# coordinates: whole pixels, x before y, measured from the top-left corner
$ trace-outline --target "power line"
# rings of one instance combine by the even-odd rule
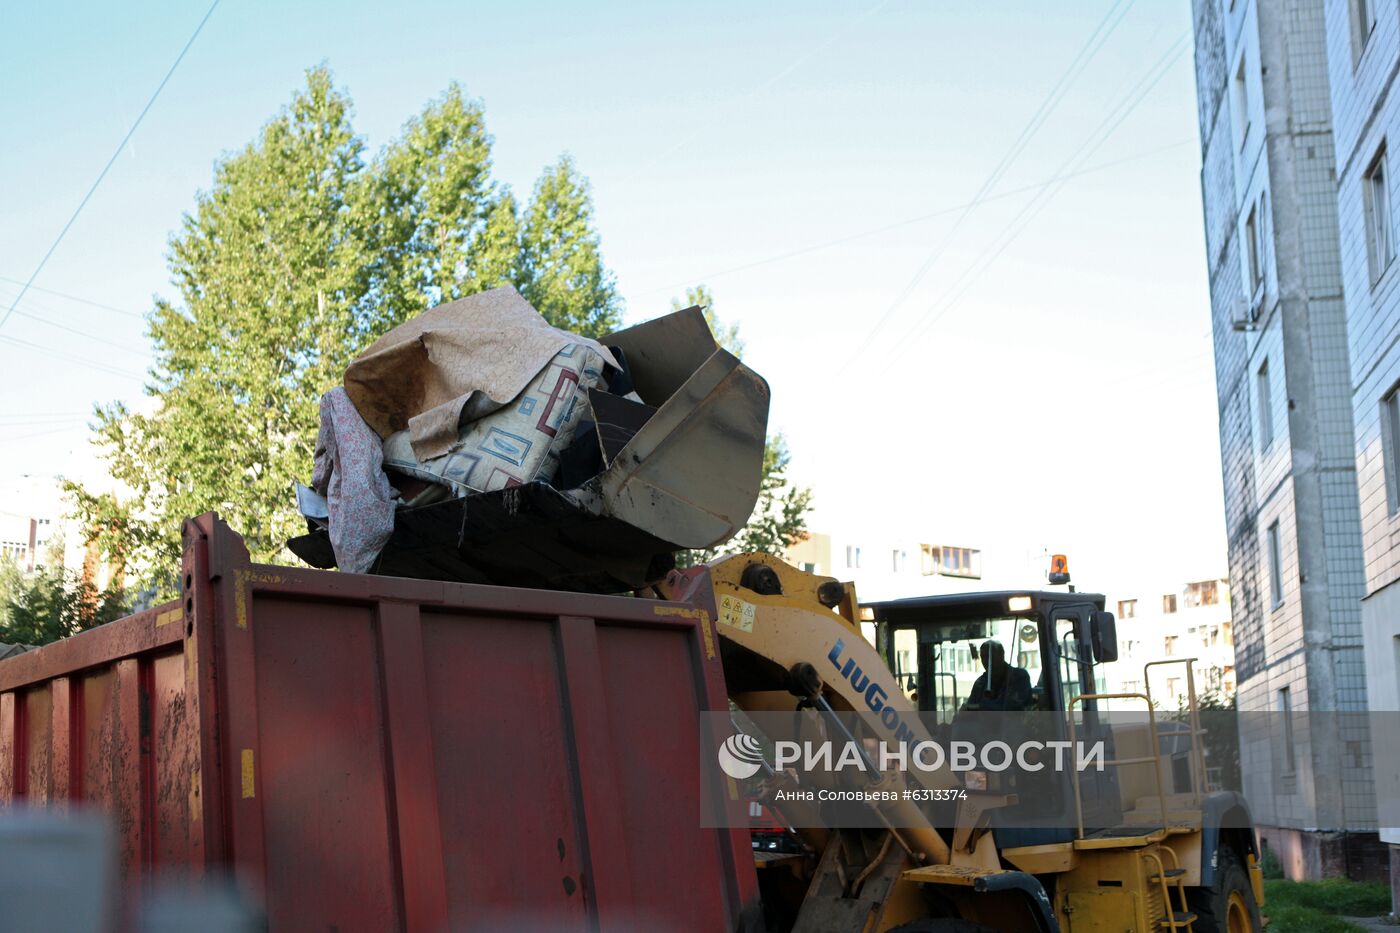
[[[106,304],[82,297],[31,284],[29,290],[44,293],[101,309],[136,318],[144,318],[146,314]],[[26,283],[22,280],[0,275],[0,281],[14,285],[22,286]]]
[[[149,350],[134,347],[76,328],[21,310],[13,310],[14,314],[37,322],[105,345],[124,352],[141,356],[147,355]]]
[[[833,239],[780,253],[674,284],[633,293],[635,297],[671,292],[743,271],[844,244],[957,212],[984,204],[1039,190],[1053,184],[1116,167],[1194,143],[1194,137],[1084,168],[1070,173],[1052,176],[1041,181],[987,196],[980,202],[967,202],[946,207]]]
[[[27,412],[8,414],[0,414],[0,423],[11,422],[15,419],[78,417],[85,417],[92,412],[88,410],[73,410],[71,411],[38,413],[34,412]]]
[[[74,425],[86,423],[86,418],[66,418],[62,419],[43,419],[28,421],[0,422],[0,432],[9,429],[25,429],[55,425]]]
[[[888,5],[891,0],[881,0],[855,17],[849,24],[843,26],[822,43],[809,49],[760,84],[737,96],[737,100],[744,101],[758,96],[782,80],[811,58],[831,47],[856,27]],[[685,148],[701,135],[703,130],[696,129],[663,151],[653,160],[652,165],[660,164]]]
[[[4,315],[0,317],[0,329],[5,324],[42,270],[122,152],[161,93],[190,48],[219,4],[220,0],[214,1],[124,137],[94,182],[46,252]]]
[[[92,369],[109,374],[140,381],[146,378],[143,374],[128,370],[121,369],[95,360],[71,354],[18,338],[6,335],[0,335],[0,342],[17,346],[69,362],[79,363]]]
[[[960,301],[982,273],[995,262],[1060,189],[1058,185],[1038,193],[1008,224],[986,249],[966,269],[941,300],[931,305],[926,314],[938,310],[924,322],[915,322],[895,355],[902,356],[909,346],[924,338],[936,323]],[[1089,135],[1084,144],[1062,164],[1061,171],[1067,170],[1076,163],[1085,161],[1103,145],[1165,75],[1185,51],[1184,41],[1189,38],[1189,32],[1182,34],[1108,113]]]
[[[940,242],[919,267],[912,278],[884,312],[856,351],[847,357],[838,376],[846,371],[871,345],[897,310],[912,293],[953,242],[956,234],[972,211],[984,201],[1059,104],[1070,87],[1120,24],[1135,0],[1115,0],[1008,149]]]
[[[104,336],[67,324],[61,323],[56,319],[62,315],[51,307],[35,301],[32,296],[25,299],[25,309],[13,309],[13,315],[21,317],[25,317],[43,325],[59,329],[80,337],[97,342],[133,355],[146,356],[151,351],[146,347],[138,347],[112,340]],[[31,313],[33,311],[43,312],[41,314]],[[0,283],[0,288],[7,287]]]
[[[6,443],[63,433],[68,433],[77,429],[74,427],[63,427],[29,434],[9,437],[5,438]]]

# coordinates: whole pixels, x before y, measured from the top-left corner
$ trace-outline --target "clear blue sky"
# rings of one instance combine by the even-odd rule
[[[225,0],[36,285],[126,310],[127,315],[34,290],[0,332],[0,477],[26,470],[87,474],[83,417],[95,400],[137,399],[147,358],[141,318],[154,294],[173,295],[163,263],[167,239],[222,154],[243,146],[298,85],[305,67],[325,61],[356,103],[355,124],[374,152],[413,113],[455,79],[485,104],[499,178],[526,192],[542,166],[569,150],[592,181],[603,247],[635,321],[660,313],[687,284],[709,283],[721,317],[741,323],[750,361],[774,386],[773,424],[789,436],[798,476],[818,489],[817,527],[909,531],[936,543],[1042,546],[1072,552],[1082,585],[1119,590],[1136,581],[1223,572],[1224,550],[1187,2],[969,2],[473,4],[280,3]],[[6,67],[0,82],[0,277],[26,279],[205,12],[206,4],[9,4],[0,38]],[[1124,16],[976,210],[952,210],[972,200],[1110,8]],[[1162,78],[1141,96],[1129,91],[1161,60]],[[1025,188],[1085,168],[1053,189]],[[82,358],[100,367],[44,355],[39,347]],[[18,287],[0,280],[6,307]]]

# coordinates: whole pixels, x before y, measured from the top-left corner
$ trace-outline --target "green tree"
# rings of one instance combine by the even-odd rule
[[[400,136],[385,148],[364,180],[361,205],[369,246],[370,300],[368,306],[372,332],[382,332],[428,308],[499,284],[515,284],[512,264],[519,252],[518,225],[497,210],[498,203],[514,205],[512,199],[495,197],[490,176],[492,139],[487,133],[481,104],[466,97],[459,85],[455,85],[406,124]],[[504,240],[493,224],[509,223]]]
[[[138,563],[153,568],[178,564],[180,518],[215,508],[243,533],[256,560],[273,559],[298,525],[288,501],[293,480],[308,473],[318,420],[318,397],[335,382],[367,335],[360,311],[366,288],[367,253],[363,231],[356,228],[352,199],[363,164],[363,145],[350,126],[350,100],[334,88],[327,69],[315,68],[289,106],[271,120],[251,145],[217,165],[213,189],[201,193],[170,244],[169,265],[182,305],[158,299],[147,330],[157,357],[146,392],[159,400],[155,412],[146,415],[116,404],[98,410],[97,438],[107,449],[112,475],[133,490],[135,506],[123,516],[83,514],[89,527],[102,521],[131,529],[129,544]],[[93,500],[78,497],[80,511]]]
[[[1204,734],[1202,751],[1207,772],[1216,779],[1221,790],[1242,790],[1239,745],[1239,724],[1236,697],[1232,694],[1227,696],[1222,689],[1208,689],[1198,695],[1196,704],[1198,720]],[[1172,717],[1182,724],[1190,724],[1188,696],[1179,698],[1178,710]]]
[[[733,323],[726,325],[721,322],[713,311],[714,300],[708,286],[701,284],[687,290],[684,299],[672,298],[671,308],[673,312],[692,307],[699,306],[718,344],[736,356],[742,357],[745,345],[739,334],[739,326]]]
[[[620,299],[601,257],[587,182],[567,157],[546,169],[523,213],[510,190],[491,179],[491,144],[481,105],[454,85],[427,106],[371,161],[351,124],[351,102],[324,66],[308,70],[305,84],[249,145],[217,164],[211,189],[200,193],[170,244],[168,263],[178,299],[158,299],[148,322],[156,358],[145,390],[154,402],[134,411],[118,403],[98,409],[95,431],[113,476],[132,491],[124,500],[68,485],[87,540],[134,575],[136,583],[168,594],[179,562],[181,519],[215,508],[242,533],[256,561],[282,560],[285,540],[303,528],[290,494],[294,480],[310,477],[321,394],[340,382],[345,367],[364,346],[396,324],[437,303],[503,284],[514,283],[553,324],[595,336],[615,327],[620,317]]]
[[[0,560],[0,643],[37,646],[49,643],[121,617],[125,611],[122,591],[117,586],[101,592],[90,582],[75,574],[66,572],[55,563],[27,574],[22,572],[12,560]]]
[[[750,521],[734,538],[717,548],[687,553],[679,558],[682,564],[702,563],[724,554],[763,552],[780,555],[807,531],[806,519],[812,507],[813,494],[811,488],[793,486],[787,474],[792,455],[782,434],[768,436],[765,446],[759,493]],[[684,299],[674,298],[670,304],[673,311],[695,306],[700,307],[719,345],[737,356],[742,356],[744,346],[737,323],[723,323],[714,312],[713,295],[705,284],[687,289]]]
[[[566,155],[545,171],[536,184],[523,220],[520,280],[520,292],[552,325],[590,337],[599,337],[615,329],[621,321],[621,304],[612,275],[602,263],[599,237],[594,228],[590,186],[579,174],[571,157]]]

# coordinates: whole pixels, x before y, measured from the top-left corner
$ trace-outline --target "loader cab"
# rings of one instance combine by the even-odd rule
[[[1116,659],[1116,635],[1112,615],[1103,611],[1104,597],[1096,594],[1047,591],[1003,591],[938,595],[867,604],[875,617],[877,646],[907,697],[940,724],[953,721],[978,691],[979,698],[987,695],[984,654],[998,655],[1012,674],[1008,679],[1009,690],[1000,690],[993,702],[1002,710],[1063,711],[1080,694],[1100,692],[1103,680],[1098,664]],[[1029,681],[1029,693],[1021,693],[1012,682]]]
[[[1101,665],[1117,659],[1115,622],[1101,595],[1058,591],[1001,591],[938,595],[867,604],[874,614],[877,646],[905,695],[913,702],[936,741],[956,739],[973,710],[1031,714],[1017,719],[1035,721],[1035,729],[1053,728],[1056,738],[1065,738],[1066,710],[1073,708],[1083,738],[1104,738],[1111,746],[1112,734],[1100,721],[1096,699],[1074,702],[1077,697],[1104,692]],[[1082,777],[1084,814],[1090,825],[1116,825],[1122,813],[1117,778],[1112,768]],[[1015,807],[996,813],[999,845],[1031,845],[1060,841],[1071,832],[1017,827]],[[1074,809],[1073,790],[1066,781],[1053,782],[1046,774],[1043,786],[1001,787],[1025,800],[1057,799],[1069,826]]]

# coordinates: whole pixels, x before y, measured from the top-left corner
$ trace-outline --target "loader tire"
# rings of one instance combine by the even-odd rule
[[[968,920],[952,918],[946,919],[928,919],[912,921],[901,925],[887,932],[889,933],[999,933],[996,929]]]
[[[1208,888],[1200,887],[1188,889],[1188,903],[1197,917],[1193,928],[1196,933],[1261,933],[1263,926],[1260,913],[1246,869],[1233,849],[1221,848],[1218,854],[1214,884]]]

